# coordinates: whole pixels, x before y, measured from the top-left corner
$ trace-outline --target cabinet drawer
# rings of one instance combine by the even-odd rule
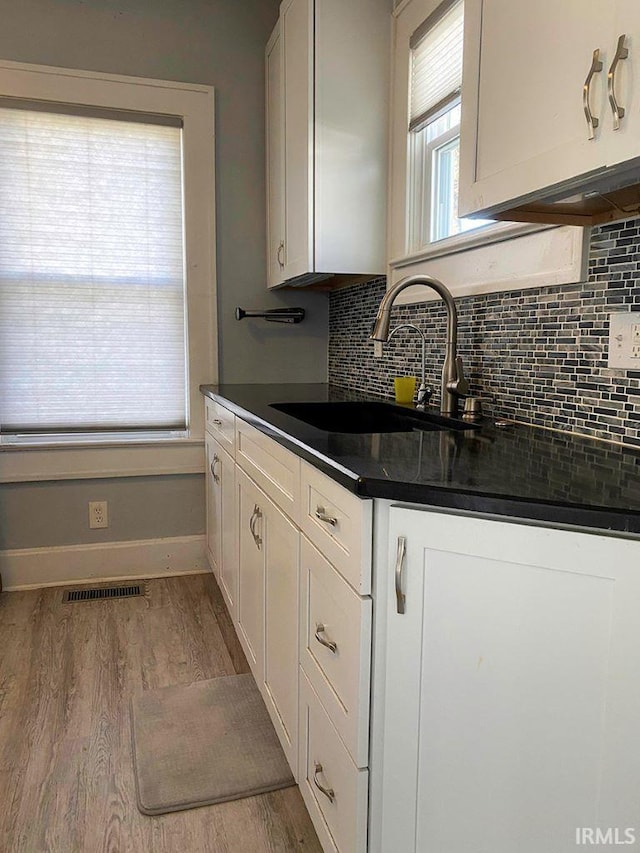
[[[302,493],[300,526],[306,535],[359,593],[366,595],[370,593],[371,584],[372,514],[372,501],[360,499],[306,463],[302,463],[301,486]]]
[[[245,471],[287,515],[297,523],[300,512],[300,461],[298,457],[252,426],[238,418],[236,422],[236,461]]]
[[[301,696],[300,715],[301,730],[300,745],[300,786],[301,792],[325,852],[334,851],[341,853],[362,853],[366,850],[367,828],[368,771],[359,769],[354,764],[309,682],[301,670],[300,677],[300,692]],[[318,786],[325,788],[325,794]]]
[[[368,764],[368,749],[372,603],[370,598],[360,598],[303,534],[301,538],[301,606],[300,663],[357,766],[364,767]]]
[[[226,408],[210,398],[205,397],[205,424],[206,430],[214,436],[233,457],[235,446],[235,416]]]

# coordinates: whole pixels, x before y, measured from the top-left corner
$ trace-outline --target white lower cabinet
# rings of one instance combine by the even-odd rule
[[[237,470],[239,585],[237,627],[238,635],[266,704],[293,773],[297,776],[298,664],[298,563],[299,535],[296,527],[242,470]]]
[[[217,450],[220,445],[207,434],[205,440],[205,451],[206,455],[205,464],[206,514],[206,545],[209,562],[214,574],[218,579],[221,560],[222,523],[221,508],[221,491],[214,476],[218,476],[215,472],[218,461]]]
[[[207,512],[206,535],[208,558],[219,585],[232,618],[236,615],[238,570],[236,544],[235,462],[212,435],[206,434],[206,504]]]
[[[640,542],[413,509],[391,507],[388,544],[376,580],[376,633],[371,773],[370,850],[379,853],[490,853],[574,853],[581,828],[610,830],[623,840],[627,829],[639,836],[640,751],[634,748],[640,716]]]
[[[255,428],[236,417],[235,432],[238,591],[234,625],[324,849],[340,853],[366,851],[372,602],[362,591],[370,589],[372,525],[372,502],[360,500]],[[299,530],[298,523],[310,531],[315,545]],[[333,784],[334,796],[326,793]],[[328,788],[322,780],[332,779]]]
[[[264,511],[266,502],[261,491],[244,473],[241,469],[237,469],[236,479],[238,536],[239,586],[237,621],[236,626],[240,640],[257,683],[261,686],[264,676],[264,649],[265,551],[262,546],[264,537]]]
[[[634,748],[640,715],[640,545],[638,541],[376,502],[374,545],[372,501],[360,500],[269,437],[235,418],[235,433],[224,433],[236,463],[210,428],[207,437],[207,541],[209,556],[251,668],[326,853],[571,853],[598,829],[602,838],[640,840],[640,751]],[[215,420],[230,422],[218,403]]]
[[[298,709],[298,654],[297,650],[298,634],[298,597],[299,535],[297,527],[272,503],[265,508],[265,648],[264,687],[267,704],[271,706],[276,718],[275,723],[294,774],[297,779]]]

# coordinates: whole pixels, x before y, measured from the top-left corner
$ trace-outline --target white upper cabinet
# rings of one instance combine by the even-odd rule
[[[610,163],[621,164],[640,157],[640,35],[640,4],[635,0],[616,0],[613,9],[615,14],[613,38],[609,47],[610,63],[614,60],[620,36],[625,35],[624,43],[619,46],[627,51],[627,57],[619,60],[616,68],[614,91],[617,100],[624,111],[624,115],[620,120],[619,131],[610,134],[609,144],[611,152]],[[609,117],[611,122],[613,114],[611,110]]]
[[[267,196],[269,208],[269,214],[267,222],[267,267],[268,281],[270,288],[279,284],[284,280],[284,121],[282,98],[283,85],[282,78],[282,43],[280,21],[273,32],[266,49],[266,121],[268,129],[266,144]]]
[[[385,248],[387,153],[388,67],[390,20],[389,0],[286,0],[281,4],[280,19],[266,49],[268,258],[267,265],[269,288],[286,283],[305,284],[337,274],[376,275],[385,273]]]
[[[640,178],[629,173],[631,160],[640,156],[638,86],[634,81],[634,55],[640,48],[640,4],[631,0],[536,0],[465,0],[465,53],[461,142],[460,215],[479,215],[526,219],[525,210],[537,211],[537,221],[563,221],[544,218],[539,201],[566,200],[554,209],[560,218],[575,212],[577,222],[592,209],[579,198],[567,201],[571,193],[595,191],[608,192],[621,184],[636,183]],[[624,112],[616,130],[612,91]],[[617,52],[619,36],[626,35]],[[604,211],[612,209],[605,202]]]

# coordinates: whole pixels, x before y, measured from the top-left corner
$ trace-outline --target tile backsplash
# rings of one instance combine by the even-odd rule
[[[481,397],[494,414],[534,424],[640,446],[640,372],[607,368],[609,314],[618,311],[640,311],[640,219],[593,228],[590,244],[587,281],[575,284],[496,293],[456,299],[459,317],[459,348],[473,395]],[[378,306],[385,291],[385,278],[333,292],[330,297],[329,381],[333,384],[393,398],[393,375],[420,375],[420,339],[418,333],[405,329],[384,346],[384,357],[375,359],[373,343],[368,340]],[[440,376],[443,365],[446,315],[441,301],[394,307],[391,326],[412,321],[427,334],[426,382],[435,390],[432,402],[439,403]]]

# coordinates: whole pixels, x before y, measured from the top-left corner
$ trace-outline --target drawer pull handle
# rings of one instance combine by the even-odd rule
[[[402,590],[402,573],[406,551],[406,541],[405,537],[398,537],[395,571],[395,589],[397,614],[405,614],[405,595]]]
[[[590,100],[591,84],[594,74],[601,72],[603,67],[603,63],[600,59],[600,49],[598,48],[593,51],[592,62],[583,86],[583,107],[588,127],[588,139],[592,140],[595,136],[595,129],[599,124],[599,119],[591,113]]]
[[[260,550],[262,543],[262,539],[257,533],[255,527],[256,524],[259,519],[262,518],[262,512],[258,505],[254,503],[254,507],[249,523],[249,528],[257,548]]]
[[[328,788],[319,783],[317,778],[318,774],[323,772],[323,765],[317,762],[314,765],[314,772],[313,781],[315,786],[333,803],[335,799],[335,793],[333,788]]]
[[[332,526],[336,526],[338,523],[338,519],[327,514],[325,508],[322,506],[317,506],[315,513],[315,515],[319,520]]]
[[[337,644],[334,642],[326,639],[321,635],[325,632],[325,627],[323,623],[317,623],[316,626],[315,637],[318,642],[327,648],[333,653],[336,654],[337,652]]]
[[[608,95],[609,102],[613,113],[613,130],[619,130],[621,121],[625,114],[625,108],[619,105],[615,93],[615,83],[617,67],[620,61],[628,58],[629,51],[624,45],[626,35],[622,34],[618,40],[615,55],[607,75]]]
[[[223,425],[223,421],[221,419],[217,418],[213,418],[211,422],[217,426],[221,426]]]
[[[215,470],[217,463],[221,462],[218,456],[214,454],[213,460],[211,464],[211,473],[213,478],[216,483],[220,483],[220,477]]]

